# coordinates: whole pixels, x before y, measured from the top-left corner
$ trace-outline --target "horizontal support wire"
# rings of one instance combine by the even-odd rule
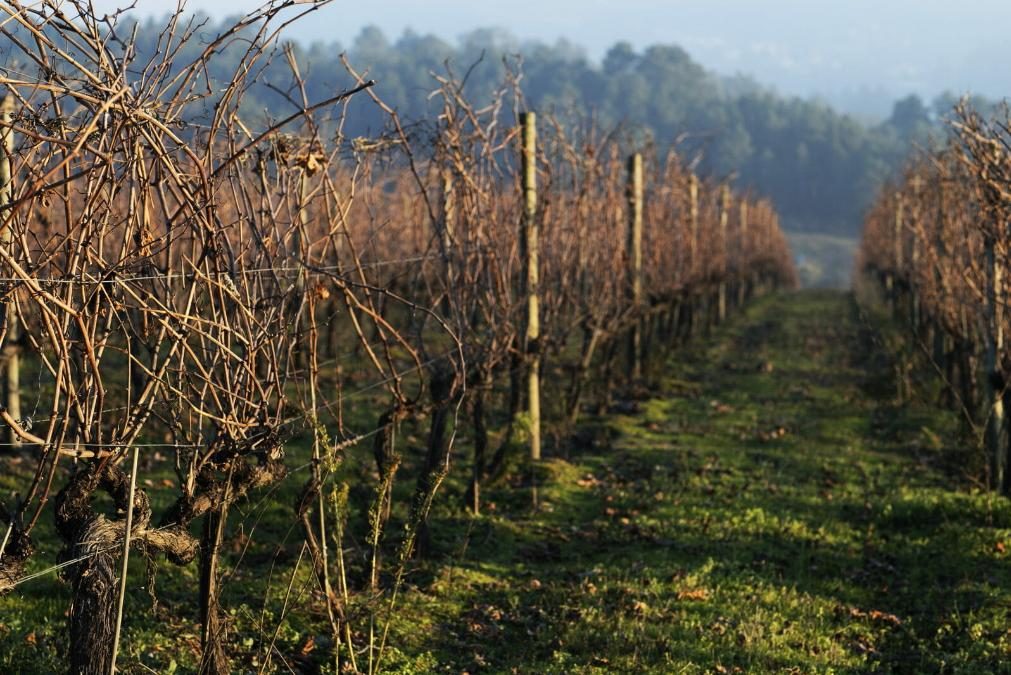
[[[457,353],[455,349],[442,355],[434,357],[420,364],[383,379],[371,383],[342,396],[342,400],[346,401],[355,399],[375,389],[405,376],[419,371],[445,358]],[[169,443],[131,443],[123,448],[171,448],[190,449],[206,447],[206,444],[191,444]],[[76,448],[99,448],[120,447],[115,442],[110,443],[67,443],[64,447],[69,450]],[[349,447],[359,441],[367,438],[372,434],[367,434],[349,439],[341,442],[342,447]],[[21,443],[0,443],[0,447],[22,447],[33,444],[22,441]],[[326,402],[314,408],[317,412],[325,409],[331,404]],[[124,406],[111,409],[104,412],[113,412],[126,410],[130,407]],[[38,421],[52,421],[52,417]],[[56,447],[51,442],[47,447]],[[289,422],[299,418],[293,418]]]
[[[361,269],[371,269],[440,259],[444,257],[442,253],[435,253],[397,259],[374,261],[357,264],[339,265],[330,265],[321,267],[305,265],[265,268],[241,269],[234,272],[220,271],[205,273],[172,273],[117,277],[103,279],[27,277],[0,277],[0,283],[22,283],[30,279],[40,284],[63,285],[106,285],[150,281],[179,279],[196,280],[202,277],[223,277],[288,274],[322,276],[331,276],[339,272],[352,273]]]
[[[123,548],[123,538],[107,546],[89,553],[48,567],[20,578],[13,583],[12,587],[18,587],[24,584],[48,575],[52,573],[111,551]],[[308,463],[293,469],[284,478],[294,475],[311,467],[313,463]],[[145,532],[160,532],[178,526],[178,523],[171,523]],[[77,546],[87,545],[95,542],[82,541],[75,544]]]

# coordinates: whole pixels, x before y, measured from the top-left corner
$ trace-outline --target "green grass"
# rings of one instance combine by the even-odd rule
[[[600,421],[572,450],[569,459],[549,461],[541,493],[549,508],[535,516],[488,518],[473,523],[467,550],[411,598],[410,609],[434,628],[414,633],[405,615],[397,640],[404,657],[427,653],[447,671],[528,672],[1000,672],[1011,653],[1009,572],[1002,548],[1011,535],[1007,501],[968,490],[958,474],[944,470],[960,453],[956,420],[924,405],[894,406],[888,366],[871,348],[847,294],[814,291],[764,301],[702,348],[672,356],[653,398],[640,402],[638,413]]]
[[[704,343],[672,355],[649,390],[621,407],[636,412],[589,421],[538,468],[539,510],[532,511],[529,478],[519,477],[488,492],[486,516],[474,519],[460,511],[468,429],[459,430],[457,466],[433,513],[434,560],[412,566],[393,621],[383,667],[393,672],[550,673],[1011,673],[1011,570],[1004,547],[1011,547],[1011,510],[1006,500],[975,490],[965,469],[979,459],[959,441],[958,420],[924,402],[896,406],[888,356],[877,351],[848,294],[814,291],[763,299]],[[235,610],[232,649],[237,669],[251,669],[264,644],[256,623],[265,608],[275,626],[301,542],[298,530],[291,533],[291,501],[301,481],[296,479],[257,508],[260,495],[245,507],[244,532],[259,518],[253,544],[227,587],[225,605]],[[192,605],[195,567],[180,570],[159,562],[158,612],[138,584],[127,601],[126,666],[128,673],[192,669],[198,632]],[[60,669],[67,591],[53,578],[0,601],[0,672],[50,672]],[[325,624],[318,597],[306,589],[279,634],[276,647],[298,668],[295,657],[311,636],[319,644],[300,663],[326,667]],[[404,475],[400,503],[414,485]],[[309,580],[303,563],[295,589]],[[144,579],[143,559],[130,573]],[[344,478],[367,478],[362,468]]]

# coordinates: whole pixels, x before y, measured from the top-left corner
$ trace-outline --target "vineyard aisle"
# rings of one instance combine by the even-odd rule
[[[973,490],[960,475],[955,420],[924,403],[896,406],[889,359],[875,346],[848,293],[803,292],[764,299],[699,347],[672,356],[650,398],[621,406],[626,412],[585,429],[566,461],[548,458],[541,488],[545,510],[533,518],[494,516],[471,522],[443,518],[446,551],[449,561],[405,596],[405,615],[397,625],[393,662],[407,672],[449,666],[450,671],[543,673],[598,672],[1007,672],[1011,649],[1007,612],[1011,604],[1011,578],[1005,546],[1011,546],[1011,517],[1006,501]],[[498,513],[519,512],[503,494]]]

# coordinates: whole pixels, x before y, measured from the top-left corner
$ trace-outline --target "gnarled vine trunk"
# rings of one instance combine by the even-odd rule
[[[117,610],[117,587],[116,561],[121,554],[126,527],[125,520],[111,519],[95,511],[90,502],[99,489],[110,496],[118,513],[125,513],[129,507],[130,479],[120,468],[111,462],[98,462],[86,466],[75,474],[56,498],[56,525],[66,544],[62,558],[75,563],[65,568],[63,576],[72,585],[73,597],[69,616],[70,672],[74,675],[105,675],[110,672]],[[133,505],[134,517],[131,538],[137,545],[163,552],[176,564],[187,564],[195,558],[198,548],[196,540],[178,525],[150,530],[151,509],[149,500],[144,490],[136,490]]]

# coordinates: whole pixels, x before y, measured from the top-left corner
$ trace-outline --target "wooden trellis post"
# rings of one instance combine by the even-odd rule
[[[911,275],[909,282],[911,299],[910,312],[911,320],[914,330],[920,331],[920,310],[919,295],[916,291],[916,277]],[[915,228],[919,216],[920,198],[923,180],[921,176],[915,175],[910,182],[914,195],[912,220]],[[919,269],[919,241],[914,232],[911,241],[911,270]]]
[[[636,153],[629,158],[628,167],[628,198],[629,202],[628,217],[628,281],[630,299],[634,314],[638,314],[642,304],[642,268],[643,264],[642,251],[643,221],[643,159],[641,153]],[[639,379],[642,374],[642,342],[641,319],[636,315],[629,339],[629,356],[632,379]]]
[[[699,209],[699,179],[694,173],[689,176],[689,258],[688,265],[689,269],[688,276],[690,284],[697,284],[696,276],[698,272],[698,243],[700,214]],[[695,294],[690,294],[688,299],[689,309],[689,324],[688,331],[691,335],[695,328],[700,308]]]
[[[442,186],[442,220],[438,234],[440,238],[442,256],[444,257],[445,268],[447,279],[451,281],[453,276],[453,250],[455,242],[455,235],[457,208],[456,187],[452,169],[447,168],[441,174]]]
[[[2,349],[2,357],[5,372],[4,405],[11,416],[16,420],[21,420],[20,389],[20,349],[19,345],[20,329],[14,301],[10,299],[4,306],[7,322],[7,332]],[[0,205],[7,206],[13,200],[13,167],[14,133],[12,128],[15,103],[13,95],[7,92],[0,106],[0,117],[4,126],[0,129],[0,137],[2,148],[0,155]],[[0,215],[0,245],[10,252],[13,239],[12,229],[13,211],[3,211]],[[16,448],[21,445],[21,439],[10,429],[9,434],[9,443]]]
[[[522,179],[524,206],[522,229],[524,293],[527,299],[526,350],[527,358],[530,437],[530,458],[535,462],[541,459],[541,431],[539,370],[540,366],[539,282],[538,253],[539,226],[537,218],[536,148],[537,142],[536,113],[528,112],[521,116],[522,136]]]
[[[893,271],[886,275],[885,283],[889,304],[893,313],[898,311],[897,284],[899,273],[904,263],[902,234],[903,220],[903,197],[901,192],[896,191],[894,195],[895,199],[895,207],[893,223]]]
[[[727,258],[728,254],[728,234],[729,216],[731,205],[731,194],[729,185],[724,184],[721,191],[719,226],[720,254],[720,280],[718,288],[718,318],[720,322],[724,321],[727,315],[727,284],[726,277],[728,270]]]
[[[739,243],[738,245],[740,270],[745,272],[747,263],[746,258],[749,253],[749,204],[747,198],[742,198],[740,202],[740,220]],[[747,300],[748,292],[748,286],[752,283],[752,279],[741,273],[738,280],[738,307],[743,306]]]
[[[901,192],[895,192],[896,206],[894,220],[894,257],[896,272],[899,272],[904,263],[904,249],[902,233],[904,218],[904,200]]]
[[[452,169],[445,169],[442,173],[442,196],[443,216],[438,233],[441,245],[441,254],[443,258],[445,276],[447,284],[442,304],[447,320],[450,316],[452,308],[450,295],[454,284],[453,250],[455,233],[456,207],[456,194]]]
[[[697,272],[698,260],[699,211],[699,181],[696,175],[692,174],[689,179],[689,217],[690,221],[689,260],[690,271],[693,275]]]
[[[1005,416],[1002,393],[995,379],[1000,370],[1000,357],[1004,350],[1004,339],[1002,315],[1003,296],[1002,292],[1003,270],[995,237],[991,233],[984,236],[985,282],[985,300],[984,307],[985,325],[983,374],[985,401],[987,413],[984,439],[989,458],[991,486],[996,490],[1001,490],[1004,484],[1004,474],[1007,469],[1004,438]]]

